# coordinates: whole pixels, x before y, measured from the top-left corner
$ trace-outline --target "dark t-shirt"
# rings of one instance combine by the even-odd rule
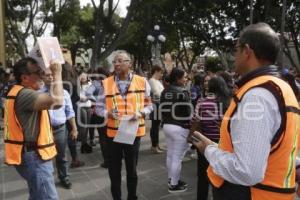
[[[40,129],[39,125],[40,119],[40,113],[39,111],[35,111],[33,110],[34,104],[38,97],[39,93],[36,91],[31,89],[25,88],[21,90],[17,96],[15,103],[15,110],[17,118],[24,131],[24,141],[29,142],[35,142],[37,139],[38,134]]]

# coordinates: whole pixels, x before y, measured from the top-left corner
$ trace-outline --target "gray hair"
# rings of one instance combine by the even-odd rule
[[[121,54],[125,54],[131,61],[131,54],[130,54],[125,50],[116,50],[115,56],[113,57],[115,57]]]

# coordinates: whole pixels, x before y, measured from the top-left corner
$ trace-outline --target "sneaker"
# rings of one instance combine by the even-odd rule
[[[183,186],[188,187],[188,184],[185,182],[181,180],[179,180],[178,183],[178,185],[182,185]]]
[[[166,151],[167,150],[166,147],[162,146],[159,146],[158,144],[158,149],[162,151]]]
[[[90,144],[84,143],[86,144],[82,144],[81,147],[81,153],[84,154],[88,154],[93,152],[93,150],[92,146],[88,145]]]
[[[108,164],[105,162],[104,162],[100,164],[100,167],[107,169],[108,169]]]
[[[156,154],[160,154],[164,152],[162,151],[157,147],[151,147],[151,151]]]
[[[62,186],[63,187],[66,189],[71,189],[72,185],[72,183],[67,179],[65,180],[61,180],[60,183]]]
[[[168,190],[169,193],[179,193],[184,192],[188,189],[186,188],[188,187],[181,185],[178,184],[174,186],[172,185],[170,186]]]
[[[92,147],[96,146],[96,144],[94,140],[91,140],[89,144],[91,145],[89,146],[94,146]]]
[[[185,182],[181,180],[178,181],[178,185],[179,185],[183,186],[188,187],[188,184]],[[171,179],[169,179],[168,184],[169,187],[171,187]]]
[[[86,164],[82,161],[77,161],[79,160],[75,161],[72,161],[71,165],[70,163],[70,168],[76,168],[84,166]]]

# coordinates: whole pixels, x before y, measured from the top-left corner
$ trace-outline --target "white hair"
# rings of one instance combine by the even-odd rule
[[[121,54],[125,54],[131,61],[131,55],[125,50],[116,50],[115,56],[113,57],[115,57]]]

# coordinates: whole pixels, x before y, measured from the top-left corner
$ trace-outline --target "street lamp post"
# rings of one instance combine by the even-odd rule
[[[161,44],[165,42],[166,41],[166,37],[164,36],[160,30],[160,28],[157,24],[156,26],[155,24],[154,29],[147,37],[147,39],[150,43],[151,41],[151,57],[152,65],[158,65],[162,66],[163,65],[161,59]]]

